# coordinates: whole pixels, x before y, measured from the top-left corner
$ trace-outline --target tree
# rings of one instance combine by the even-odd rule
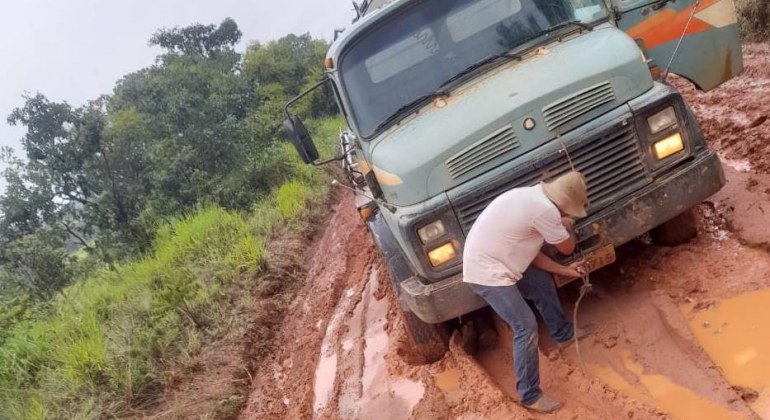
[[[283,119],[283,106],[290,98],[299,94],[319,81],[323,80],[324,62],[329,45],[324,40],[314,39],[308,34],[298,36],[292,34],[266,44],[256,42],[250,45],[243,61],[243,76],[256,86],[260,101],[260,107],[250,118],[259,124],[251,124],[267,138],[275,138],[280,132]],[[327,89],[321,89],[294,106],[294,111],[304,117],[319,117],[337,114],[337,107],[332,92]]]
[[[61,232],[47,229],[39,229],[34,233],[18,239],[0,249],[0,283],[7,287],[14,288],[41,301],[50,300],[56,292],[71,282],[73,277],[72,257],[67,256],[65,251]]]
[[[292,34],[264,45],[258,42],[251,44],[248,49],[244,59],[244,75],[259,86],[273,84],[281,84],[288,96],[294,96],[300,93],[303,86],[309,82],[308,78],[315,69],[323,70],[324,59],[328,45],[325,41],[313,39],[309,34],[298,36]]]
[[[242,33],[233,19],[227,17],[219,26],[196,24],[182,28],[162,29],[158,31],[151,37],[149,44],[159,46],[165,49],[171,54],[177,54],[207,58],[213,58],[220,55],[234,53],[233,48],[241,39]]]
[[[158,219],[168,216],[176,216],[201,203],[215,203],[230,209],[248,209],[257,199],[284,180],[286,164],[281,127],[283,105],[287,100],[323,77],[323,58],[328,45],[307,35],[291,35],[267,44],[252,43],[243,61],[235,48],[242,34],[233,20],[227,19],[217,26],[196,24],[188,27],[158,30],[149,43],[165,49],[153,65],[127,75],[118,81],[111,95],[102,96],[79,107],[52,101],[41,94],[25,96],[23,105],[13,110],[7,122],[27,128],[21,142],[26,160],[17,159],[7,148],[0,156],[10,165],[4,174],[8,185],[0,200],[0,281],[41,300],[79,275],[80,267],[71,256],[74,243],[108,264],[149,250]],[[321,116],[336,112],[332,92],[318,92],[299,104],[299,112],[306,116]]]

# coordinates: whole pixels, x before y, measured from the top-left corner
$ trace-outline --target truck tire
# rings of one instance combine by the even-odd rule
[[[402,317],[405,329],[405,337],[406,342],[401,345],[397,352],[402,359],[409,364],[416,365],[421,365],[434,363],[442,359],[448,350],[449,342],[449,333],[445,323],[433,324],[426,323],[411,312],[402,311]]]
[[[443,358],[448,349],[450,335],[447,323],[431,324],[426,323],[409,310],[408,305],[399,299],[399,283],[415,274],[403,254],[398,243],[386,225],[381,214],[377,211],[366,223],[378,249],[382,263],[385,267],[392,286],[391,290],[399,306],[404,326],[403,330],[398,339],[396,352],[406,363],[414,365],[421,365],[433,363]]]
[[[693,209],[689,209],[652,230],[651,235],[654,244],[664,246],[676,246],[685,243],[689,241],[697,236],[697,219]]]

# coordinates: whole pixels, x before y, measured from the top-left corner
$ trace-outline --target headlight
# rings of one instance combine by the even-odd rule
[[[680,151],[684,149],[684,145],[682,137],[680,133],[677,133],[664,139],[656,142],[653,146],[654,151],[657,158],[659,160],[663,159]]]
[[[428,255],[430,262],[433,267],[443,264],[455,258],[457,254],[456,253],[454,246],[451,242],[445,244],[431,250]]]
[[[446,232],[445,228],[441,220],[437,220],[429,224],[418,229],[417,232],[423,244],[428,243],[444,235]]]
[[[647,118],[648,125],[652,134],[656,134],[676,124],[677,122],[677,118],[676,113],[673,107],[669,107]]]

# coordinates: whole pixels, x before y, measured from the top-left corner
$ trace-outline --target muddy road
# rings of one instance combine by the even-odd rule
[[[770,227],[770,146],[770,49],[751,45],[745,53],[747,68],[743,76],[708,94],[701,94],[674,80],[690,101],[710,141],[723,158],[728,179],[726,188],[699,208],[700,236],[691,243],[674,248],[656,247],[639,240],[618,249],[618,263],[591,275],[596,291],[580,305],[580,323],[595,323],[599,330],[580,344],[589,379],[582,374],[574,348],[557,350],[541,331],[541,376],[543,390],[566,405],[560,411],[547,415],[533,414],[517,405],[512,367],[510,331],[489,313],[483,315],[497,334],[487,338],[472,356],[462,346],[456,334],[444,359],[430,366],[409,366],[399,357],[405,332],[389,282],[368,234],[354,211],[352,197],[342,193],[328,221],[328,228],[309,253],[309,270],[302,291],[292,303],[272,355],[263,364],[253,379],[253,390],[242,419],[614,419],[770,419]],[[570,311],[578,293],[575,284],[562,290],[565,309]]]

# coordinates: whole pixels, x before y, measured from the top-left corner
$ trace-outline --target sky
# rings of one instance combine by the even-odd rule
[[[149,47],[147,41],[157,29],[198,23],[217,24],[227,17],[234,18],[244,35],[239,50],[256,40],[263,42],[279,38],[290,33],[302,34],[308,32],[314,36],[331,40],[335,28],[348,28],[354,15],[351,0],[28,0],[0,0],[0,146],[12,146],[19,156],[23,155],[19,141],[25,132],[22,128],[9,126],[6,121],[13,108],[23,105],[22,94],[41,92],[53,101],[66,101],[76,107],[102,94],[111,93],[115,83],[124,75],[152,64],[160,49]]]

